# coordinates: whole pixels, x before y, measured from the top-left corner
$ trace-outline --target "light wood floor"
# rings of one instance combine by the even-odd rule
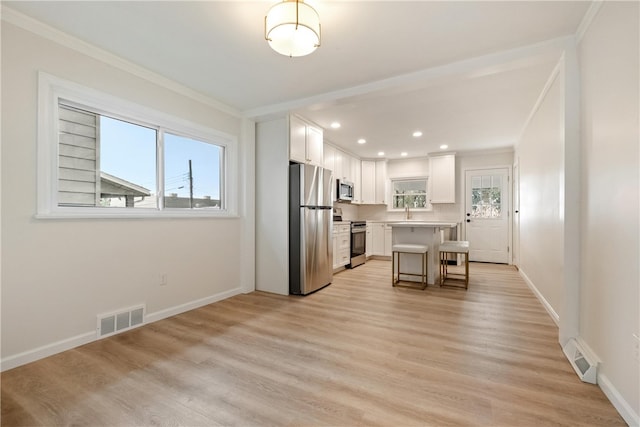
[[[258,292],[238,296],[2,373],[2,425],[64,425],[311,426],[493,425],[498,426],[611,426],[626,425],[597,386],[581,383],[564,357],[557,342],[557,328],[512,267],[473,263],[469,291],[429,286],[425,291],[391,287],[390,262],[377,260],[336,275],[332,285],[307,297],[284,297]]]

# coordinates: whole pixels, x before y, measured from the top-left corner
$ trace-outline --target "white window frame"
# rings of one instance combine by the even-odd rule
[[[393,208],[394,200],[394,182],[400,181],[425,180],[426,192],[425,191],[426,198],[426,206],[423,208],[410,208],[410,211],[428,212],[433,210],[433,207],[431,203],[429,203],[429,176],[413,176],[409,177],[397,177],[389,178],[389,201],[387,207],[387,211],[392,212],[404,212],[404,208]]]
[[[137,104],[56,77],[40,71],[38,90],[37,182],[37,207],[36,218],[180,218],[207,217],[234,218],[238,217],[238,178],[239,170],[237,137]],[[128,119],[153,128],[161,127],[164,131],[210,143],[223,147],[224,151],[220,187],[220,198],[223,202],[221,209],[163,208],[163,194],[158,194],[159,208],[115,208],[58,206],[58,171],[59,131],[58,108],[60,100],[81,106],[87,106],[92,112],[100,113],[124,120]],[[164,164],[163,147],[158,147],[159,164]],[[162,182],[162,169],[157,172],[158,182]]]

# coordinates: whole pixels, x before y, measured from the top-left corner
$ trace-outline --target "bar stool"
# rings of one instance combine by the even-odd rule
[[[468,289],[469,277],[469,241],[444,241],[440,246],[439,250],[440,256],[440,285],[443,286],[448,285],[444,282],[446,281],[460,282],[464,284],[464,289]],[[460,255],[464,255],[464,262],[465,270],[464,274],[458,273],[452,273],[448,272],[448,254]]]
[[[428,261],[427,257],[428,251],[428,245],[412,244],[395,244],[392,248],[392,286],[401,286],[414,288],[418,287],[423,290],[427,287],[427,283]],[[421,254],[422,274],[410,273],[404,273],[400,271],[400,254]],[[420,286],[410,285],[406,284],[409,281],[403,281],[405,284],[399,284],[401,274],[407,276],[417,276],[421,277]],[[397,279],[396,276],[396,271],[397,273]]]

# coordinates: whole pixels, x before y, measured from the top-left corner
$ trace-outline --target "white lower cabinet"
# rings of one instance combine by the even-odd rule
[[[372,224],[369,222],[367,222],[366,229],[365,253],[365,255],[368,259],[372,254],[372,243],[373,245],[372,236]]]
[[[367,248],[370,252],[370,256],[386,256],[390,257],[392,254],[392,230],[391,226],[386,224],[383,222],[373,222],[367,225],[369,226],[371,231],[371,236],[370,240],[371,244],[367,243]]]
[[[385,224],[384,229],[384,255],[390,257],[392,254],[392,228],[389,224]]]
[[[350,263],[350,223],[344,224],[340,223],[333,225],[333,268],[335,269],[346,265]]]
[[[371,223],[371,255],[376,256],[384,256],[385,242],[385,229],[384,231],[385,223]]]

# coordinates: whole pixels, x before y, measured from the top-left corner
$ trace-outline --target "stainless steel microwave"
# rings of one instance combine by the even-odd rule
[[[353,200],[354,188],[354,183],[347,181],[338,179],[336,180],[337,184],[337,201],[345,201],[349,202]]]

